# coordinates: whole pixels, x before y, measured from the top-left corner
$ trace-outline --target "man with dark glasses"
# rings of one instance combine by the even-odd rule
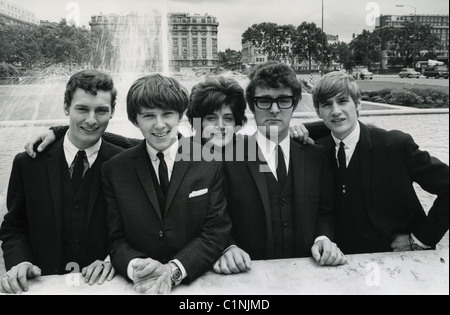
[[[236,156],[244,156],[244,158],[225,162],[225,191],[228,203],[228,211],[232,221],[232,237],[228,248],[214,266],[215,272],[228,274],[243,272],[251,269],[251,260],[281,259],[312,256],[322,265],[337,265],[345,263],[346,258],[332,240],[333,236],[332,214],[334,185],[324,149],[315,145],[304,145],[289,139],[289,128],[292,116],[301,98],[301,85],[291,67],[283,63],[271,61],[256,68],[250,75],[250,82],[245,92],[250,110],[254,113],[258,131],[254,135],[245,139],[243,145],[236,145],[236,151],[244,150],[243,154],[236,152]]]

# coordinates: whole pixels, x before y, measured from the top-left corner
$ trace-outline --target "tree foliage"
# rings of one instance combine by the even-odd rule
[[[291,25],[278,26],[276,23],[261,23],[259,24],[254,24],[242,34],[242,45],[250,41],[257,52],[268,56],[268,60],[277,60],[289,58],[291,57],[291,53],[290,46],[295,28]]]

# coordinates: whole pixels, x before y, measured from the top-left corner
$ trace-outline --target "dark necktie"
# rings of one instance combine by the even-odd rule
[[[340,180],[342,185],[342,192],[345,193],[346,193],[345,177],[346,169],[346,163],[345,144],[341,140],[338,152],[339,173]]]
[[[282,149],[280,145],[278,145],[278,156],[277,175],[278,181],[281,187],[284,187],[285,182],[287,175],[287,173],[285,161]]]
[[[83,178],[84,168],[84,161],[86,157],[86,152],[82,150],[79,150],[76,156],[72,174],[72,182],[75,189],[75,191],[77,191],[81,183]]]
[[[169,187],[168,170],[167,165],[164,159],[164,155],[161,151],[156,154],[160,161],[158,170],[159,174],[160,185],[163,192],[166,197],[167,197],[168,187]]]

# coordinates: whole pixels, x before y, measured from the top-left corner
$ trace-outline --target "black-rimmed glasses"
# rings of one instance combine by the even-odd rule
[[[282,97],[274,99],[266,97],[254,97],[253,99],[255,104],[257,108],[264,110],[267,110],[271,108],[273,103],[276,103],[280,109],[289,109],[293,107],[296,101],[296,98],[292,96],[288,96],[286,97]]]

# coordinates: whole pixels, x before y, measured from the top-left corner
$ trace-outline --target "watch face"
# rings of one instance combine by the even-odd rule
[[[173,270],[172,277],[173,282],[174,280],[175,285],[177,285],[181,283],[182,279],[182,273],[180,269],[179,268],[175,268],[177,269]]]

